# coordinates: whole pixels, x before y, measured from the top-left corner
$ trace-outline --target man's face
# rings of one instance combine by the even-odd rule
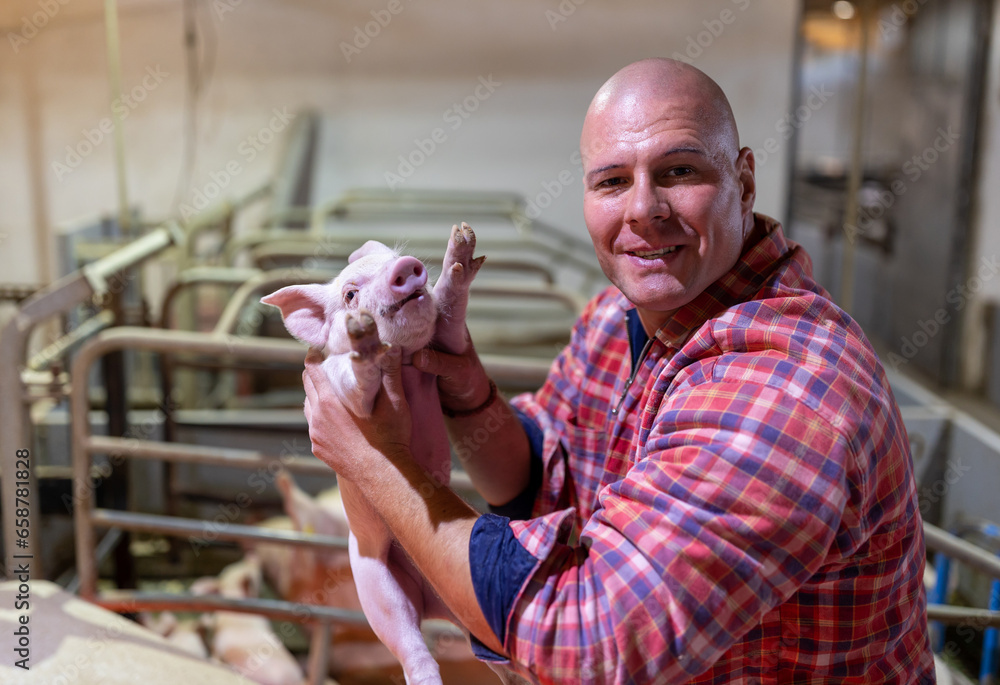
[[[731,269],[741,253],[745,233],[751,229],[754,194],[753,158],[749,148],[737,152],[735,141],[727,142],[718,125],[710,122],[694,96],[679,96],[668,99],[622,97],[612,106],[588,115],[581,142],[584,171],[584,215],[599,261],[606,275],[636,307],[646,330],[651,334],[678,308],[691,301],[709,285]]]

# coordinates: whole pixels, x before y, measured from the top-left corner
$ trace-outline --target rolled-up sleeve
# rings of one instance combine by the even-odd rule
[[[575,386],[584,373],[587,328],[594,309],[593,305],[586,309],[574,328],[570,343],[554,361],[544,384],[536,393],[524,393],[512,399],[510,403],[528,438],[531,455],[531,475],[528,487],[510,502],[490,508],[492,513],[481,516],[474,526],[470,540],[469,553],[473,585],[480,607],[499,640],[504,641],[511,608],[542,561],[542,557],[527,549],[522,543],[524,531],[536,526],[546,538],[552,527],[559,528],[560,522],[573,520],[572,510],[558,511],[566,508],[567,467],[566,462],[566,424],[574,420],[577,402]],[[479,658],[492,661],[504,659],[473,639],[473,648]],[[530,520],[534,522],[520,529],[522,538],[515,537],[510,520]]]

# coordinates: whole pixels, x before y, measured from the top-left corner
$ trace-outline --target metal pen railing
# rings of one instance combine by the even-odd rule
[[[992,578],[1000,580],[1000,559],[979,547],[948,532],[932,524],[925,522],[924,527],[925,544],[928,551],[935,551],[967,565],[971,568]],[[1000,628],[1000,611],[952,606],[939,603],[928,603],[928,622],[935,621],[945,624],[958,624],[967,623],[985,628]]]
[[[21,304],[18,310],[0,332],[0,470],[4,502],[16,503],[16,490],[20,482],[32,494],[36,492],[33,462],[28,458],[29,469],[18,469],[18,454],[31,453],[27,388],[22,377],[29,337],[36,326],[53,316],[66,313],[78,304],[108,290],[110,278],[167,248],[184,242],[184,234],[175,223],[169,223],[105,257],[96,261],[42,289]],[[14,568],[14,553],[33,560],[36,578],[45,574],[37,547],[38,535],[18,538],[14,506],[4,506],[2,514],[3,523],[5,569]],[[24,501],[24,508],[28,509],[28,530],[37,531],[37,496]]]
[[[55,316],[68,313],[78,305],[114,291],[122,285],[116,280],[120,274],[171,247],[187,248],[191,243],[190,238],[220,223],[231,225],[234,213],[270,193],[270,184],[265,184],[234,200],[222,202],[193,217],[182,225],[175,221],[168,221],[131,242],[38,290],[18,305],[18,309],[0,330],[0,473],[3,502],[16,502],[16,489],[19,482],[33,495],[36,491],[34,468],[20,469],[27,472],[25,479],[10,477],[17,472],[17,452],[31,449],[30,418],[27,405],[32,401],[24,378],[47,368],[52,362],[80,344],[89,336],[106,327],[108,315],[103,312],[62,337],[26,361],[29,337],[37,326]],[[1,514],[4,546],[3,574],[9,574],[15,553],[33,559],[34,577],[44,577],[42,558],[37,552],[37,534],[24,538],[24,547],[19,546],[14,506],[5,506]],[[37,531],[37,498],[33,496],[26,502],[28,529]],[[59,382],[53,375],[52,383]]]
[[[976,571],[992,577],[987,610],[969,609],[964,612],[954,612],[959,607],[948,607],[958,619],[954,621],[941,621],[934,612],[928,611],[932,632],[932,647],[936,653],[943,651],[945,646],[945,635],[940,625],[948,623],[958,623],[984,629],[979,678],[981,685],[991,685],[996,682],[998,641],[1000,641],[1000,624],[994,619],[1000,612],[1000,558],[964,540],[963,535],[976,532],[996,543],[1000,543],[1000,528],[993,523],[982,523],[957,526],[953,534],[932,526],[925,526],[925,538],[929,533],[928,549],[939,551],[935,560],[936,584],[929,594],[929,599],[944,607],[947,600],[952,561],[959,561]]]
[[[114,459],[153,459],[174,463],[199,463],[251,469],[271,466],[278,458],[257,451],[165,443],[148,440],[91,435],[88,419],[89,402],[86,383],[75,383],[71,389],[72,459],[75,488],[73,498],[79,595],[108,609],[153,610],[166,607],[190,609],[250,611],[316,625],[310,650],[310,683],[321,683],[324,676],[331,623],[366,624],[362,614],[329,607],[316,607],[284,601],[228,600],[223,607],[216,599],[193,596],[168,596],[139,592],[98,592],[95,552],[97,528],[159,533],[170,536],[207,536],[214,540],[263,542],[310,547],[316,549],[346,549],[347,539],[290,531],[280,531],[233,523],[221,530],[211,521],[96,508],[90,478],[93,455],[105,454]],[[225,363],[256,362],[302,364],[306,349],[296,341],[233,337],[222,332],[206,333],[121,327],[101,332],[80,348],[72,366],[71,378],[87,378],[92,365],[106,353],[126,349],[169,354],[208,355]],[[539,385],[548,367],[535,364],[519,365],[517,360],[484,359],[485,366],[499,383],[522,382],[530,376]],[[317,459],[281,457],[282,468],[301,473],[332,473]],[[454,486],[471,487],[467,477],[456,477]]]

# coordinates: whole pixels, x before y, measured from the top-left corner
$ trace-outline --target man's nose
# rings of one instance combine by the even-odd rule
[[[661,221],[669,217],[671,212],[669,205],[661,189],[644,177],[637,177],[628,192],[624,221],[632,226],[640,226],[655,221]]]

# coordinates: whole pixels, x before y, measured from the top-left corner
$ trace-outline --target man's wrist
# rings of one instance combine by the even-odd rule
[[[496,385],[490,378],[487,394],[480,402],[470,402],[465,406],[454,407],[442,400],[442,410],[445,416],[452,418],[466,418],[478,415],[490,407],[498,399],[498,390]]]

